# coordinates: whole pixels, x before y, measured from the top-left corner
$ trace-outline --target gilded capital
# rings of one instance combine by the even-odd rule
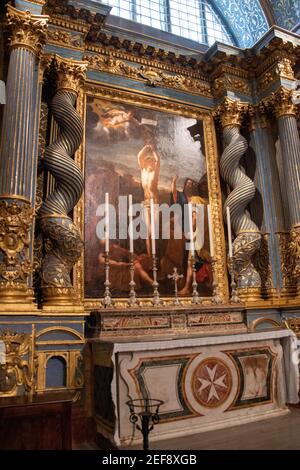
[[[79,89],[83,84],[85,79],[86,71],[88,66],[88,62],[78,61],[70,59],[63,58],[59,56],[55,56],[55,66],[58,76],[57,89],[59,90],[70,91],[78,95]]]
[[[50,17],[46,15],[34,15],[27,11],[21,11],[9,5],[7,7],[7,23],[11,31],[10,38],[10,48],[18,48],[20,47],[28,49],[38,56],[40,53],[42,48],[46,41],[46,37],[47,23]]]
[[[221,104],[217,106],[214,111],[214,116],[220,119],[223,128],[230,126],[240,126],[243,118],[245,114],[248,110],[249,106],[247,103],[243,103],[239,101],[226,97]]]
[[[285,116],[296,116],[297,107],[293,102],[293,96],[294,90],[286,89],[285,87],[281,86],[276,92],[271,95],[269,99],[265,100],[265,104],[270,107],[272,107],[274,111],[277,118]]]

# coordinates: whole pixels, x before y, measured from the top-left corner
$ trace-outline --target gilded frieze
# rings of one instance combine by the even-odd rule
[[[89,67],[97,70],[131,78],[137,80],[145,81],[150,86],[159,86],[178,89],[184,91],[204,96],[212,97],[209,84],[196,78],[191,78],[182,74],[169,74],[157,69],[143,65],[136,67],[129,64],[119,59],[116,59],[110,56],[94,56],[86,55],[83,59],[89,63]]]

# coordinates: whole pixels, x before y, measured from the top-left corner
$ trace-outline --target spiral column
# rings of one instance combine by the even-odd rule
[[[33,299],[32,281],[33,261],[32,238],[34,222],[34,207],[36,184],[37,150],[38,146],[38,127],[41,90],[40,59],[42,48],[46,40],[46,33],[48,16],[32,14],[7,5],[7,25],[10,35],[10,55],[7,82],[7,95],[3,118],[0,145],[0,297],[0,310],[11,312],[27,312],[36,309]]]
[[[240,299],[247,301],[254,301],[260,298],[261,279],[259,274],[252,263],[252,257],[260,247],[261,239],[261,235],[259,230],[255,223],[251,220],[247,207],[249,203],[254,197],[256,189],[254,183],[245,173],[239,163],[242,157],[247,150],[248,144],[245,138],[241,135],[240,131],[241,123],[243,116],[248,110],[248,105],[231,99],[226,97],[221,105],[218,106],[215,113],[220,119],[223,128],[224,148],[220,161],[220,172],[222,177],[231,189],[230,193],[225,202],[223,212],[224,221],[226,222],[226,208],[230,207],[232,229],[236,237],[233,243],[233,256]]]
[[[55,178],[55,188],[43,203],[39,213],[40,224],[45,240],[45,246],[46,254],[43,260],[42,273],[43,307],[60,306],[64,308],[69,305],[79,305],[73,288],[70,274],[73,267],[79,258],[82,250],[83,244],[79,231],[69,215],[79,200],[83,191],[83,176],[73,157],[82,142],[83,134],[83,125],[82,120],[75,108],[78,92],[84,81],[87,66],[85,62],[71,60],[55,56],[55,66],[57,73],[57,91],[51,103],[51,111],[58,126],[58,136],[46,149],[44,159],[45,169]]]

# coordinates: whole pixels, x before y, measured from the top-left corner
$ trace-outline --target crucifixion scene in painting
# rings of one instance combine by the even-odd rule
[[[90,97],[87,106],[86,137],[85,228],[85,296],[92,298],[103,296],[105,276],[105,253],[109,248],[110,280],[112,294],[121,297],[127,295],[130,289],[130,260],[133,259],[135,288],[139,296],[147,296],[152,292],[153,280],[153,254],[157,260],[157,277],[162,295],[174,295],[174,272],[179,275],[176,281],[178,297],[192,295],[193,272],[191,258],[193,257],[199,295],[211,297],[213,284],[209,235],[209,203],[203,122],[173,114]],[[98,234],[97,227],[101,219],[97,208],[106,201],[115,208],[116,230],[109,235],[109,242]],[[130,204],[140,204],[142,225],[140,229],[141,235],[131,240],[130,232],[125,231],[121,222],[127,219]],[[169,217],[164,218],[157,207],[180,209],[167,211]],[[155,227],[156,237],[152,234]]]

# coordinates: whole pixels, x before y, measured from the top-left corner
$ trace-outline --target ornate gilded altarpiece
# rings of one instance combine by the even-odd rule
[[[214,123],[211,111],[174,100],[157,98],[148,93],[134,93],[128,90],[87,83],[84,94],[79,101],[79,110],[82,114],[85,124],[85,138],[82,146],[77,155],[77,162],[85,174],[85,195],[75,209],[75,220],[85,239],[85,250],[75,270],[75,286],[84,298],[86,310],[101,309],[104,289],[104,269],[101,265],[101,254],[104,250],[96,235],[96,226],[100,218],[96,216],[97,205],[104,203],[105,192],[109,192],[113,204],[120,197],[133,193],[133,202],[142,202],[143,197],[138,156],[149,140],[155,141],[157,152],[161,153],[160,178],[158,186],[159,202],[169,204],[173,177],[178,176],[177,190],[181,191],[187,180],[192,180],[194,193],[204,205],[210,204],[211,208],[215,254],[215,275],[218,295],[225,305],[228,298],[226,256],[221,207],[221,193]],[[160,267],[165,260],[175,256],[175,262],[165,263],[165,272],[160,277],[162,288],[162,295],[165,306],[173,304],[173,283],[166,280],[167,274],[171,274],[178,255],[178,245],[168,253],[166,243],[158,243],[161,256]],[[116,267],[115,275],[116,279],[112,289],[116,308],[127,308],[128,284],[129,262],[125,269]],[[111,240],[111,251],[116,250],[116,260],[124,257],[124,264],[128,258],[128,240]],[[212,285],[207,282],[203,287],[198,283],[199,292],[206,306],[212,305]],[[142,306],[151,307],[151,289],[141,287],[136,291]],[[151,263],[147,259],[147,248],[145,244],[137,248],[142,259],[143,268],[151,275]],[[211,260],[209,252],[207,215],[204,215],[204,235],[207,260]],[[191,306],[191,294],[180,298],[182,306]],[[183,273],[183,265],[179,262],[177,266]]]

